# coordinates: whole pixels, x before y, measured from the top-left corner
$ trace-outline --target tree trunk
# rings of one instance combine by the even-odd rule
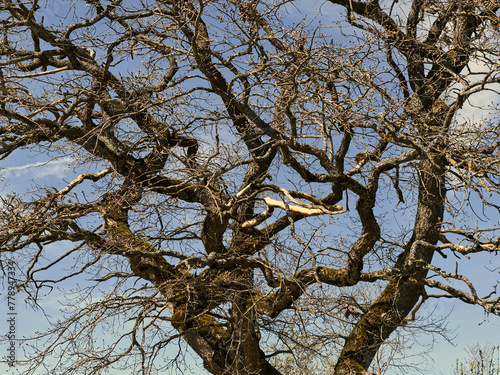
[[[399,327],[405,324],[404,320],[416,305],[425,289],[417,280],[426,276],[427,270],[420,267],[431,262],[434,251],[424,243],[433,245],[437,243],[439,230],[444,212],[445,194],[445,166],[443,161],[437,157],[432,160],[428,159],[420,161],[418,169],[419,181],[418,208],[415,220],[414,233],[404,252],[400,256],[396,268],[401,269],[401,274],[388,284],[380,296],[367,310],[348,337],[335,370],[335,375],[364,374],[370,365],[381,344]]]

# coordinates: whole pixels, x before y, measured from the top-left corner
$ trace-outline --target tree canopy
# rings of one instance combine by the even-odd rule
[[[52,366],[50,355],[57,352],[57,368],[66,374],[103,373],[113,368],[147,374],[175,367],[182,358],[167,362],[161,358],[174,341],[185,342],[210,374],[286,374],[284,358],[317,358],[329,354],[332,374],[368,374],[382,346],[404,327],[418,327],[426,302],[438,298],[451,298],[481,306],[487,313],[500,314],[493,263],[489,290],[472,284],[467,263],[481,252],[496,255],[500,245],[498,86],[500,79],[499,0],[447,0],[335,0],[311,2],[299,10],[299,0],[75,0],[69,1],[5,0],[0,3],[0,159],[8,161],[26,153],[70,158],[71,178],[41,182],[34,190],[1,194],[0,243],[2,253],[11,253],[24,275],[17,285],[42,306],[41,291],[60,286],[79,293],[64,318],[54,322],[43,336],[46,344],[29,351],[26,374]],[[110,333],[103,344],[95,338],[104,326]],[[54,242],[68,250],[62,253],[53,250]]]

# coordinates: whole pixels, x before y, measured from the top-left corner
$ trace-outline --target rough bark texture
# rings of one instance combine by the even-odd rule
[[[322,6],[342,15],[337,28],[326,30],[314,17],[310,2],[299,1],[235,0],[146,0],[142,2],[86,0],[60,4],[66,14],[47,13],[51,2],[10,0],[0,3],[0,158],[8,163],[18,156],[49,155],[54,161],[71,159],[66,177],[56,181],[43,178],[30,192],[16,185],[15,164],[5,169],[5,179],[20,191],[0,197],[0,250],[15,255],[25,276],[18,286],[37,303],[46,287],[72,288],[72,277],[87,280],[68,318],[55,323],[47,330],[48,346],[34,353],[27,374],[50,365],[51,352],[65,353],[58,370],[70,374],[103,372],[113,368],[145,374],[169,370],[184,357],[181,352],[175,361],[166,360],[176,339],[186,344],[208,372],[218,375],[273,375],[311,371],[340,375],[368,373],[382,345],[412,323],[432,290],[499,314],[499,301],[494,293],[482,298],[456,264],[434,267],[436,257],[498,251],[500,234],[496,224],[475,225],[476,205],[498,222],[499,155],[500,133],[490,115],[474,122],[461,107],[499,84],[498,1],[421,1],[384,3],[376,1],[330,0]],[[118,341],[101,346],[95,332],[107,326]],[[62,256],[52,249],[56,242],[75,244]],[[463,282],[464,288],[450,287],[449,278]],[[60,269],[76,270],[59,278]],[[99,295],[89,302],[87,289]]]

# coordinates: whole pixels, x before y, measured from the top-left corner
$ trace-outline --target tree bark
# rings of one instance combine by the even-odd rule
[[[420,299],[424,291],[424,285],[418,281],[427,275],[427,270],[421,268],[431,262],[434,252],[432,248],[426,245],[436,245],[444,213],[445,195],[445,163],[438,153],[434,158],[421,160],[417,169],[419,180],[418,207],[415,219],[414,231],[411,239],[406,245],[405,251],[401,253],[395,267],[400,270],[400,274],[386,286],[383,292],[369,308],[356,325],[348,337],[336,366],[334,375],[364,374],[372,362],[375,355],[386,339],[398,328],[405,325],[405,320]]]

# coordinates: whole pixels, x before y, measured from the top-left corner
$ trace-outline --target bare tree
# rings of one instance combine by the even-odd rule
[[[496,375],[500,374],[500,368],[498,346],[492,346],[482,347],[477,344],[469,347],[467,350],[469,356],[465,361],[465,363],[457,359],[453,370],[453,374],[460,375]]]
[[[499,0],[387,1],[329,0],[304,14],[289,0],[109,0],[39,1],[3,0],[1,4],[0,81],[0,155],[3,160],[27,151],[72,158],[72,167],[81,174],[67,181],[47,182],[29,193],[2,195],[0,249],[15,256],[26,277],[18,283],[38,304],[40,292],[56,285],[75,288],[73,280],[87,280],[67,307],[67,319],[55,322],[43,336],[47,344],[32,349],[25,374],[53,365],[49,358],[55,352],[57,368],[67,374],[101,373],[113,367],[146,374],[173,366],[182,358],[162,362],[166,347],[177,339],[187,344],[211,374],[281,374],[273,361],[283,354],[304,358],[304,350],[317,355],[336,353],[331,368],[332,374],[367,374],[382,345],[398,330],[418,328],[423,305],[431,298],[455,298],[498,316],[500,304],[493,277],[490,290],[477,290],[467,275],[466,259],[485,252],[495,255],[499,249],[499,153],[498,104],[481,103],[485,116],[467,117],[469,103],[479,94],[499,95]],[[326,27],[314,15],[323,10],[344,14]],[[52,243],[75,244],[62,255],[51,247]],[[106,341],[95,340],[103,329]],[[57,3],[60,13],[47,11]]]

